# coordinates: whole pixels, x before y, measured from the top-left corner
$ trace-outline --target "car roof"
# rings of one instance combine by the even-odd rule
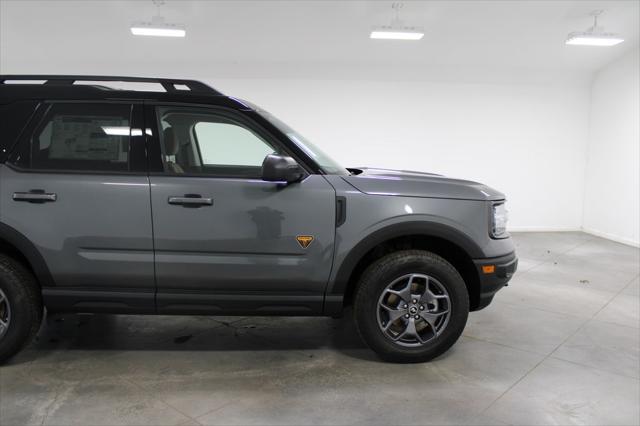
[[[106,101],[113,100],[150,101],[180,103],[208,104],[246,110],[251,108],[244,103],[223,94],[217,90],[201,82],[194,80],[136,77],[108,76],[35,75],[0,75],[0,104],[10,103],[17,100],[93,100]],[[122,89],[117,86],[123,86],[128,88]]]

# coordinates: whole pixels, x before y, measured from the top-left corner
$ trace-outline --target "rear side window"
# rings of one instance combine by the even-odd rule
[[[37,101],[18,101],[7,104],[0,105],[0,162],[4,161],[6,157],[11,150],[18,138],[36,109]]]
[[[46,113],[29,140],[22,148],[14,163],[22,167],[40,170],[100,171],[109,171],[124,172],[129,171],[129,160],[132,105],[118,104],[61,104],[51,104]]]

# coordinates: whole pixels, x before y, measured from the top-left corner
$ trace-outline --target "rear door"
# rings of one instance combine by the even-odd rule
[[[335,223],[335,190],[321,175],[309,175],[302,182],[289,184],[261,181],[261,164],[267,154],[287,151],[267,133],[238,112],[220,109],[161,105],[148,107],[152,115],[157,112],[157,130],[150,139],[161,146],[162,172],[150,175],[156,260],[158,312],[247,313],[286,313],[309,314],[322,312],[323,294],[330,273],[333,252]]]
[[[130,103],[49,102],[43,105],[5,165],[0,166],[0,210],[3,223],[26,237],[42,255],[52,276],[52,281],[44,291],[46,302],[50,308],[85,310],[131,311],[154,311],[154,291],[153,248],[149,185],[146,166],[142,105]]]

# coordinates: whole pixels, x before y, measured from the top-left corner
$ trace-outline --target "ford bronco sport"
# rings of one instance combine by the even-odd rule
[[[279,315],[340,316],[344,308],[351,305],[362,339],[385,360],[400,362],[423,362],[444,353],[461,335],[469,312],[486,307],[518,266],[513,243],[506,230],[505,196],[485,185],[424,173],[342,167],[284,123],[248,102],[228,97],[198,81],[94,76],[46,76],[0,75],[0,363],[15,354],[35,337],[45,312],[204,315]]]

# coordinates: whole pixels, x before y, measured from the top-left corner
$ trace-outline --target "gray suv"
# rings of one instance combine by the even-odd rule
[[[485,308],[516,271],[517,261],[512,240],[506,231],[505,195],[481,184],[427,173],[343,167],[274,116],[248,102],[229,97],[197,81],[125,77],[0,75],[0,363],[15,354],[36,335],[44,313],[69,313],[338,316],[351,305],[361,337],[382,359],[398,362],[419,362],[434,358],[452,346],[463,331],[469,312]]]

